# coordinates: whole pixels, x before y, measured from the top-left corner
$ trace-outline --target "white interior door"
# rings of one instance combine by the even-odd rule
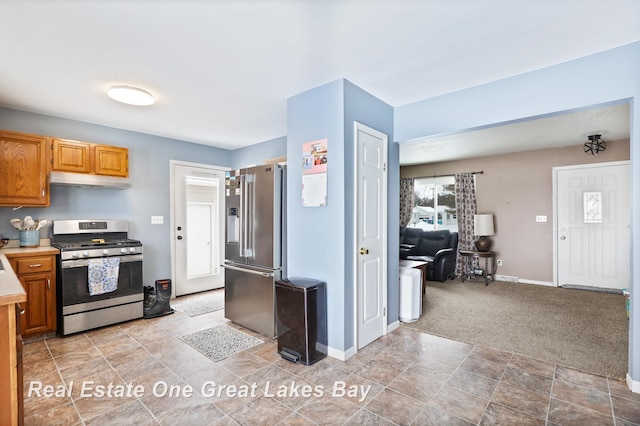
[[[616,162],[554,169],[556,174],[557,196],[557,285],[562,286],[576,286],[595,287],[607,289],[621,289],[630,286],[630,167],[628,162]]]
[[[387,264],[386,239],[387,219],[386,215],[387,201],[387,179],[386,175],[387,151],[387,135],[355,122],[356,155],[357,197],[356,225],[357,231],[357,276],[356,283],[357,347],[360,349],[386,333],[387,329],[386,305],[387,301]]]
[[[222,268],[224,233],[222,220],[224,211],[224,170],[205,165],[175,162],[171,161],[172,189],[172,214],[171,223],[172,229],[173,287],[177,296],[224,287],[224,272]]]

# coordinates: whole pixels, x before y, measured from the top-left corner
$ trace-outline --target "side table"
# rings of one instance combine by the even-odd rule
[[[464,257],[469,257],[479,259],[484,258],[484,268],[483,272],[480,276],[484,278],[485,282],[485,285],[487,285],[491,282],[495,281],[495,259],[496,253],[492,251],[488,251],[482,252],[470,250],[459,250],[459,254]],[[462,275],[462,281],[464,282],[466,278],[471,280],[471,278],[477,276],[474,271],[464,271]]]

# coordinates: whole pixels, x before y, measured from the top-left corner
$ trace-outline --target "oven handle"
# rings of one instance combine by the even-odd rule
[[[77,260],[65,260],[61,262],[62,269],[83,267],[87,267],[90,259],[79,259]],[[143,254],[138,254],[136,255],[120,256],[120,263],[125,263],[141,261],[143,260]]]

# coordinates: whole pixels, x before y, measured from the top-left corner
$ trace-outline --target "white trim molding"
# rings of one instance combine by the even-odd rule
[[[627,373],[626,378],[627,385],[630,390],[634,393],[640,394],[640,381],[634,381],[631,377],[629,373]]]

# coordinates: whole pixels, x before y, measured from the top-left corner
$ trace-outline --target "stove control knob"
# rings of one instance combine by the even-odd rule
[[[129,251],[130,253],[134,253],[136,252],[136,248],[135,247],[131,247],[130,249],[129,247]]]
[[[89,257],[89,252],[85,250],[85,252],[84,250],[82,254],[83,256],[84,257]]]
[[[70,255],[74,258],[78,258],[79,257],[79,253],[78,252],[74,252]]]
[[[109,251],[108,249],[104,249],[102,252],[102,254],[106,256],[109,255]]]
[[[127,253],[127,249],[125,248],[121,248],[120,251],[122,254],[126,254]]]

